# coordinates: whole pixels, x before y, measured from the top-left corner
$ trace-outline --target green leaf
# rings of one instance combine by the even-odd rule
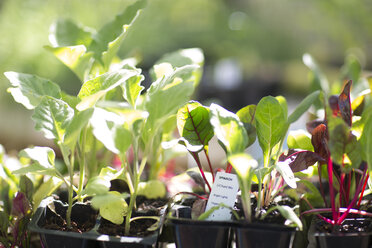
[[[19,188],[20,192],[24,193],[27,199],[30,200],[31,200],[34,192],[34,187],[33,183],[27,176],[23,175],[22,175],[20,179],[19,186]]]
[[[139,74],[139,70],[133,70],[123,69],[113,72],[109,72],[90,80],[85,82],[82,87],[78,95],[78,96],[82,101],[77,105],[77,109],[81,111],[94,106],[97,101],[105,96],[109,91],[126,82],[130,78],[134,76]]]
[[[131,143],[131,133],[128,129],[124,127],[124,118],[112,112],[107,111],[99,108],[95,108],[94,112],[90,120],[93,130],[93,134],[99,141],[103,143],[105,147],[115,154],[119,154],[120,153],[124,154],[129,147]]]
[[[80,136],[82,130],[87,127],[88,124],[90,119],[93,114],[94,109],[88,109],[77,113],[73,118],[71,122],[67,128],[66,131],[64,139],[63,144],[67,146],[72,150],[74,150],[76,143],[78,140]]]
[[[279,211],[284,218],[291,221],[293,223],[301,230],[303,229],[303,226],[301,221],[291,207],[287,206],[282,206],[278,205],[269,209],[263,217],[264,218],[271,212],[275,210],[279,210]]]
[[[37,146],[32,148],[27,148],[20,151],[19,156],[20,157],[28,158],[36,162],[41,166],[46,169],[54,168],[55,162],[55,155],[54,150],[48,147],[41,147]]]
[[[208,108],[195,101],[191,101],[183,107],[178,110],[177,117],[177,127],[181,137],[182,137],[187,141],[188,146],[195,146],[207,149],[210,140],[214,134],[213,129],[209,121],[209,116],[210,112]]]
[[[370,177],[372,177],[372,113],[371,108],[369,108],[367,113],[364,114],[363,118],[365,118],[365,123],[361,139],[361,141],[364,153],[366,157],[366,161],[368,165],[368,169],[370,174]]]
[[[304,54],[303,57],[303,62],[310,70],[309,79],[310,77],[311,87],[311,91],[322,90],[327,94],[329,93],[329,84],[327,79],[322,72],[316,62],[310,54]],[[319,101],[317,104],[320,103]]]
[[[53,53],[58,59],[68,67],[77,75],[81,82],[84,82],[84,79],[88,77],[88,74],[93,63],[92,56],[93,58],[93,53],[86,53],[86,47],[83,45],[78,45],[74,46],[60,47],[55,47],[45,46],[44,48],[49,51]]]
[[[288,128],[287,119],[285,118],[284,111],[282,106],[277,99],[271,96],[268,96],[261,99],[256,108],[256,113],[255,117],[258,140],[264,155],[265,161],[269,161],[268,157],[275,145],[279,143],[283,139]]]
[[[300,180],[299,183],[301,183],[308,189],[304,196],[305,196],[307,200],[309,200],[311,204],[315,207],[319,207],[324,206],[324,202],[320,192],[319,191],[315,185],[311,182],[307,180]]]
[[[276,96],[275,98],[280,104],[283,110],[283,114],[285,119],[287,119],[288,113],[288,107],[286,99],[282,96]]]
[[[164,65],[168,65],[172,68],[180,67],[192,64],[201,66],[198,69],[190,73],[188,77],[194,76],[195,88],[199,83],[201,78],[202,72],[202,68],[204,64],[204,56],[202,50],[198,48],[192,48],[188,49],[184,49],[180,50],[167,54],[165,54],[162,58],[157,61],[151,71],[152,76],[155,80],[163,76],[165,71],[164,69]]]
[[[88,28],[81,25],[77,24],[71,20],[67,19],[59,19],[51,25],[50,30],[49,39],[51,43],[54,47],[72,46],[79,45],[83,45],[86,47],[88,47],[92,40],[92,36],[94,33],[94,31]]]
[[[301,102],[292,113],[288,118],[288,122],[291,123],[292,123],[298,120],[310,107],[319,97],[320,95],[320,91],[315,91],[309,95],[303,100]]]
[[[128,79],[126,83],[122,85],[123,91],[123,95],[125,100],[134,107],[136,107],[136,103],[139,96],[144,88],[145,87],[141,86],[141,82],[144,80],[144,76],[142,75],[136,75],[138,76],[134,76]]]
[[[248,146],[252,145],[255,141],[256,140],[256,136],[255,119],[256,105],[249,105],[245,107],[244,107],[241,109],[236,113],[239,118],[241,122],[243,122],[245,129],[246,129],[249,141],[247,146]]]
[[[140,195],[144,196],[148,199],[152,199],[163,198],[166,196],[166,188],[163,182],[162,182],[158,180],[150,180],[146,182],[140,182],[138,188],[138,195]]]
[[[124,201],[124,196],[119,193],[115,191],[111,191],[106,194],[102,195],[98,195],[92,198],[92,206],[97,209],[99,209],[100,215],[104,218],[118,225],[122,224],[124,219],[128,211],[128,206],[125,200]]]
[[[145,134],[145,137],[155,133],[158,127],[162,125],[170,116],[176,113],[178,109],[188,101],[194,90],[193,81],[184,81],[180,79],[185,72],[196,69],[196,66],[186,66],[175,70],[170,76],[164,77],[160,80],[152,84],[146,96],[145,103],[145,107],[149,115],[146,124],[146,130],[149,134]],[[180,78],[176,79],[179,75]]]
[[[119,151],[120,154],[125,154],[131,145],[132,143],[132,136],[133,136],[130,130],[127,128],[121,125],[117,126],[116,126],[114,130],[114,140],[115,146]]]
[[[216,104],[211,104],[210,109],[210,122],[213,127],[214,132],[218,139],[223,145],[229,155],[237,153],[243,153],[248,143],[248,137],[245,129],[242,123],[239,119],[238,116]]]
[[[89,180],[82,193],[83,194],[85,194],[89,196],[100,195],[102,195],[108,192],[109,192],[110,186],[111,186],[110,181],[111,180],[107,180],[105,177],[99,176],[97,176],[90,179]]]
[[[54,139],[59,142],[63,141],[66,129],[71,122],[74,115],[74,111],[68,104],[61,100],[50,97],[44,97],[39,105],[35,109],[34,113],[32,117],[36,124],[35,129],[44,133],[44,136],[48,139]]]
[[[55,177],[51,177],[50,179],[45,182],[44,181],[36,191],[33,196],[33,205],[35,206],[34,210],[35,212],[37,208],[36,207],[40,205],[41,201],[50,195],[62,185],[63,181],[60,179]]]
[[[61,98],[61,91],[59,86],[51,81],[34,75],[14,72],[5,72],[4,74],[10,82],[13,87],[8,89],[8,90],[12,95],[15,101],[22,104],[28,109],[34,109],[41,101],[44,96],[50,96],[56,98]]]
[[[139,10],[145,7],[148,2],[144,0],[140,0],[125,9],[121,14],[116,16],[114,20],[106,24],[93,36],[93,40],[89,46],[88,51],[93,51],[95,59],[104,65],[108,68],[109,64],[119,48],[120,44],[122,43],[125,38],[129,28],[133,23],[136,19],[139,13]]]
[[[289,149],[298,149],[310,151],[314,151],[313,145],[312,145],[311,141],[311,137],[309,133],[303,130],[297,130],[293,131],[290,131],[287,138],[287,144]]]

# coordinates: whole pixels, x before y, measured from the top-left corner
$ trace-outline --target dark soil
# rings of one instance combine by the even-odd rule
[[[76,232],[80,233],[90,231],[95,225],[98,212],[92,208],[89,204],[80,203],[73,205],[71,219],[71,226],[70,228],[67,226],[66,217],[67,206],[65,206],[59,202],[55,202],[55,212],[48,206],[46,210],[46,214],[45,218],[43,222],[39,222],[39,226],[46,229]]]
[[[363,218],[355,218],[351,219],[346,219],[343,224],[339,225],[333,225],[322,220],[318,219],[315,226],[317,232],[328,233],[353,233],[368,232],[372,232],[372,221],[371,219]]]
[[[137,206],[137,211],[132,214],[132,217],[143,216],[160,216],[161,209],[165,207],[168,201],[167,199],[162,199],[150,200],[138,195],[136,202]],[[153,219],[140,219],[138,220],[132,221],[130,227],[129,236],[144,237],[152,234],[156,231],[151,228],[157,221]],[[125,219],[122,225],[118,225],[113,223],[101,217],[101,223],[97,231],[102,234],[106,234],[112,236],[125,236]]]
[[[284,225],[286,219],[282,216],[278,210],[271,211],[264,219],[256,218],[256,212],[257,202],[255,197],[251,197],[252,209],[252,222],[257,223],[266,223]],[[292,199],[286,196],[283,197],[279,195],[275,198],[273,202],[271,202],[269,206],[263,206],[260,211],[260,216],[264,215],[270,208],[278,205],[282,206],[286,205],[287,206],[294,207],[296,202]],[[240,217],[243,217],[243,213],[241,200],[239,196],[238,199],[235,205],[235,209],[238,213]]]

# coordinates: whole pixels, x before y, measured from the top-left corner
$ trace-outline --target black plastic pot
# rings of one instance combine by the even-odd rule
[[[288,248],[292,247],[295,233],[296,229],[294,228],[280,225],[270,224],[252,223],[248,224],[248,223],[241,222],[235,226],[236,244],[236,248],[260,248],[269,247],[284,248]]]
[[[168,219],[169,223],[172,225],[174,234],[174,239],[177,248],[223,248],[230,247],[231,243],[230,236],[231,222],[213,221],[200,221],[191,219],[191,208],[187,207],[183,207],[175,210],[173,217]]]
[[[372,233],[368,232],[354,233],[321,233],[317,232],[314,234],[316,243],[316,247],[321,248],[332,248],[330,247],[345,248],[355,247],[362,248],[366,248],[370,247],[371,241],[371,237]],[[362,221],[363,222],[367,222],[371,223],[370,219],[364,219],[361,218],[357,219],[347,219],[343,222],[347,224],[351,224],[354,222]]]
[[[41,227],[45,222],[47,216],[53,213],[46,206],[53,201],[49,197],[48,199],[43,200],[40,206],[36,211],[30,223],[29,228],[32,232],[39,233],[43,248],[99,248],[97,247],[108,248],[124,247],[133,248],[148,248],[155,247],[156,245],[159,232],[159,229],[152,235],[145,237],[115,237],[103,234],[101,234],[97,231],[100,223],[100,219],[97,219],[94,228],[87,232],[81,233],[60,231],[47,229]],[[84,218],[90,214],[90,211],[95,211],[88,206],[81,207],[84,204],[74,204],[72,212],[72,219],[77,218]],[[63,212],[68,207],[59,201],[54,201],[55,209],[58,214],[61,210],[62,212],[61,216],[64,216]]]

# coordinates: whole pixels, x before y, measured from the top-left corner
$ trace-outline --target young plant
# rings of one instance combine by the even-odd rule
[[[53,44],[59,47],[46,47],[51,51],[77,74],[83,84],[77,97],[69,95],[62,91],[58,85],[49,80],[33,75],[6,71],[5,75],[11,83],[12,87],[8,89],[15,101],[20,103],[28,109],[33,109],[34,113],[32,117],[36,124],[35,129],[43,133],[46,138],[53,140],[60,150],[68,172],[67,178],[55,165],[55,153],[51,148],[43,147],[28,148],[20,152],[20,156],[27,158],[31,161],[29,165],[13,172],[19,174],[33,173],[50,176],[57,178],[64,182],[68,190],[68,207],[66,215],[67,227],[71,228],[71,213],[72,205],[75,200],[81,200],[86,197],[86,193],[97,194],[108,191],[107,175],[111,175],[108,170],[101,172],[101,180],[92,177],[90,191],[83,191],[86,173],[88,152],[95,153],[87,142],[92,136],[91,131],[91,120],[100,109],[94,107],[100,99],[112,98],[110,93],[120,86],[134,84],[141,80],[140,70],[128,65],[124,59],[119,64],[113,63],[120,44],[124,39],[129,26],[136,18],[145,1],[139,1],[129,7],[113,21],[109,23],[96,33],[92,33],[81,27],[69,21],[59,21],[53,29],[54,33],[50,36]],[[76,160],[78,162],[79,178],[77,186],[74,185],[75,165]],[[88,173],[93,176],[94,167]],[[76,197],[72,196],[76,191]]]
[[[162,152],[161,144],[173,129],[172,121],[178,108],[188,101],[199,79],[200,67],[195,61],[195,56],[203,58],[200,49],[185,49],[172,54],[173,57],[185,58],[191,64],[175,67],[169,63],[163,62],[154,66],[153,70],[156,81],[152,83],[149,89],[140,96],[140,92],[145,88],[140,84],[144,77],[125,86],[124,95],[125,102],[102,101],[98,104],[103,108],[93,116],[92,125],[94,136],[104,144],[106,148],[115,154],[120,158],[123,168],[120,173],[127,183],[130,191],[130,198],[129,205],[115,218],[108,219],[117,224],[121,224],[125,216],[125,233],[129,234],[132,213],[136,208],[136,198],[139,193],[154,198],[165,196],[165,189],[163,184],[153,179],[146,183],[141,181],[143,172],[148,164],[151,178],[151,173],[155,174],[159,169],[159,156]],[[93,206],[99,207],[101,212],[102,207],[110,208],[112,212],[116,211],[115,206],[104,200],[97,202],[98,196],[93,199]]]
[[[332,217],[328,218],[321,215],[317,215],[326,222],[336,225],[340,225],[351,212],[356,213],[365,214],[358,211],[369,178],[368,169],[370,162],[367,153],[370,146],[371,138],[371,132],[370,128],[372,112],[371,108],[364,109],[361,116],[353,116],[352,106],[350,96],[352,81],[348,81],[339,96],[331,96],[325,104],[325,109],[326,115],[324,120],[311,131],[312,134],[311,141],[315,151],[298,151],[286,156],[285,160],[291,160],[290,165],[294,170],[300,166],[309,166],[317,162],[319,183],[320,183],[320,193],[324,202],[324,208],[305,211],[305,213],[309,213],[330,212]],[[324,174],[328,182],[329,196],[327,197],[323,188],[323,176]]]

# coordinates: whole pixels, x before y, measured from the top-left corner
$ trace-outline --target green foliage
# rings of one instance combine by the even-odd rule
[[[287,120],[282,106],[276,98],[268,96],[261,99],[257,106],[256,111],[255,117],[257,133],[258,140],[264,155],[265,166],[268,166],[271,154],[275,145],[279,143],[283,139],[288,127],[287,124]]]

